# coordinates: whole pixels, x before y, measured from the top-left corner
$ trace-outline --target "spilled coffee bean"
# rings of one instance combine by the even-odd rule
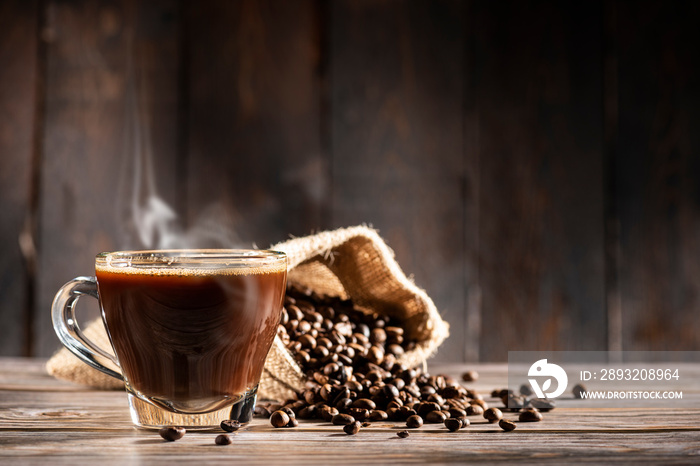
[[[533,392],[530,386],[526,384],[522,384],[519,389],[519,393],[524,396],[527,397],[532,396]]]
[[[484,410],[480,405],[476,404],[472,404],[466,407],[466,414],[467,416],[478,415],[483,415],[484,411]]]
[[[555,405],[553,401],[545,399],[536,398],[528,399],[527,406],[533,408],[534,408],[542,412],[547,412],[554,409]]]
[[[499,427],[503,430],[507,432],[509,432],[515,430],[516,426],[517,425],[513,422],[505,419],[501,419],[499,422]]]
[[[186,432],[186,428],[180,427],[171,426],[169,427],[164,427],[159,430],[159,434],[164,440],[172,442],[180,439],[184,436]]]
[[[397,432],[397,436],[401,438],[405,438],[409,437],[409,432],[405,430]]]
[[[524,422],[537,422],[542,420],[542,414],[538,411],[532,408],[528,408],[520,412],[519,417],[519,421]]]
[[[502,419],[503,415],[500,409],[496,408],[489,408],[483,412],[483,417],[491,423],[494,423]]]
[[[232,444],[232,440],[230,436],[225,434],[219,434],[215,439],[215,444],[218,445],[228,445]]]
[[[229,432],[234,432],[240,429],[241,425],[240,421],[234,420],[225,420],[221,422],[220,427],[225,431],[231,433]]]
[[[347,414],[336,414],[331,420],[332,424],[335,425],[348,425],[353,423],[356,422],[354,418],[351,415]]]
[[[362,425],[359,421],[355,421],[349,424],[348,424],[343,427],[344,432],[349,435],[353,435],[357,434],[360,430]]]
[[[587,391],[586,387],[582,384],[576,384],[572,389],[573,394],[575,399],[582,399],[583,397],[583,393]]]
[[[462,428],[462,422],[460,419],[456,418],[449,418],[444,421],[445,428],[446,427],[449,431],[454,432]]]
[[[423,420],[420,416],[416,415],[411,415],[413,416],[408,417],[406,421],[406,426],[410,428],[418,428],[422,426],[423,424]]]
[[[286,427],[290,420],[289,416],[283,411],[277,410],[272,413],[270,417],[270,422],[273,427],[278,428]]]
[[[295,418],[290,418],[290,420],[285,427],[292,428],[298,427],[299,423],[299,421]]]

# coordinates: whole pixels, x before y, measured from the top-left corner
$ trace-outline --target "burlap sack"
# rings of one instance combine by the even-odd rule
[[[359,307],[391,316],[402,322],[406,337],[418,341],[414,349],[403,354],[398,360],[410,366],[420,365],[435,352],[448,335],[448,325],[440,316],[432,300],[403,273],[390,250],[375,230],[364,226],[356,226],[294,239],[272,246],[271,249],[283,251],[288,255],[289,281],[310,287],[318,293],[352,299]],[[280,339],[276,337],[266,361],[259,392],[261,399],[286,400],[305,385],[304,375]],[[58,351],[47,363],[48,372],[56,377],[103,389],[123,388],[123,383],[89,367],[64,348]],[[86,335],[103,348],[110,348],[109,341],[101,321],[93,321],[85,330]]]

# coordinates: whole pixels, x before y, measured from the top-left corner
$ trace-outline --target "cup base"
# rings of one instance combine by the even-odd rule
[[[176,426],[183,427],[188,430],[204,430],[219,429],[222,421],[231,419],[238,420],[243,426],[252,420],[257,394],[257,387],[247,393],[237,402],[222,409],[206,413],[196,414],[185,414],[172,412],[156,406],[142,400],[131,393],[127,393],[128,400],[132,422],[137,426],[148,429],[158,429],[168,426]]]

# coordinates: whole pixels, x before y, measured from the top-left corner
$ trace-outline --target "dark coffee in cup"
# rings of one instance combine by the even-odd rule
[[[152,270],[108,268],[97,267],[96,273],[99,294],[109,334],[127,383],[134,392],[145,395],[150,401],[177,412],[198,413],[220,409],[255,387],[260,379],[266,357],[277,329],[284,292],[284,271],[242,272],[175,269]]]

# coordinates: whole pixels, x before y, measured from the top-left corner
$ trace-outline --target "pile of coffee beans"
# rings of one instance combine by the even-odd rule
[[[415,429],[427,424],[444,424],[447,430],[453,432],[470,425],[469,416],[483,417],[490,423],[498,423],[504,431],[514,430],[515,424],[504,420],[501,409],[490,407],[480,394],[463,386],[454,378],[442,375],[433,376],[418,369],[405,366],[397,361],[404,352],[412,350],[416,344],[405,332],[400,323],[387,316],[365,311],[348,300],[320,295],[311,290],[292,285],[288,288],[278,334],[307,376],[307,386],[296,397],[281,404],[258,404],[255,415],[269,418],[274,427],[295,427],[300,419],[317,419],[341,426],[347,434],[354,435],[372,422],[385,421],[404,423],[407,428]],[[545,400],[536,400],[508,390],[495,390],[491,395],[501,400],[505,410],[520,412],[520,421],[536,421],[541,419],[540,411],[552,410],[553,404]],[[475,371],[468,371],[461,379],[472,381],[479,377]]]
[[[394,365],[398,357],[415,347],[415,342],[407,339],[400,324],[387,316],[366,312],[354,305],[352,301],[333,297],[322,296],[308,289],[292,285],[287,290],[279,331],[280,337],[309,379],[321,385],[328,383],[342,384],[352,379],[355,371],[367,373],[375,366],[388,370]]]

